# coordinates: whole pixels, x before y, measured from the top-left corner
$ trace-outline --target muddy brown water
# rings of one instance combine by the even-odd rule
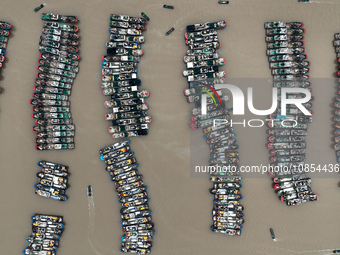
[[[152,255],[178,254],[182,255],[225,254],[249,255],[254,254],[280,255],[295,254],[330,254],[333,249],[339,247],[340,225],[338,214],[340,208],[339,175],[329,178],[314,178],[312,186],[321,199],[317,202],[289,208],[279,201],[273,191],[272,182],[267,175],[257,178],[245,178],[242,189],[245,218],[244,230],[241,237],[230,237],[210,232],[211,223],[212,197],[207,190],[212,186],[207,178],[190,178],[190,138],[202,139],[200,130],[191,135],[187,124],[190,117],[189,108],[182,91],[188,85],[180,73],[185,67],[182,60],[186,50],[183,36],[187,24],[227,19],[228,27],[218,33],[222,46],[218,53],[226,59],[225,69],[229,78],[260,78],[271,79],[265,48],[263,23],[270,20],[303,21],[307,30],[305,41],[309,59],[312,63],[310,74],[312,78],[333,78],[336,70],[335,55],[332,43],[334,33],[340,32],[340,2],[336,0],[322,0],[304,4],[294,0],[230,0],[230,5],[218,5],[216,0],[174,0],[166,3],[176,6],[174,10],[162,9],[163,2],[152,0],[100,0],[96,1],[74,0],[44,1],[48,4],[38,13],[32,11],[41,1],[1,0],[0,19],[10,22],[14,27],[8,44],[5,67],[1,71],[2,78],[0,86],[6,89],[0,100],[0,159],[1,163],[0,196],[1,208],[0,254],[20,254],[25,247],[25,238],[30,235],[30,216],[36,212],[63,215],[66,223],[58,254],[105,255],[119,253],[121,232],[118,198],[98,154],[99,149],[114,142],[107,132],[108,125],[104,119],[105,110],[100,87],[101,57],[105,52],[105,43],[108,39],[109,15],[113,13],[137,16],[142,10],[150,17],[143,47],[145,53],[139,66],[139,76],[142,80],[144,89],[150,89],[151,95],[148,101],[153,122],[148,136],[132,139],[131,145],[140,165],[140,171],[148,188],[156,233]],[[30,103],[38,55],[38,43],[42,25],[40,12],[55,12],[78,16],[81,36],[80,51],[81,57],[80,70],[73,87],[71,99],[71,108],[76,126],[76,150],[35,152]],[[321,82],[313,86],[315,98],[315,118],[309,129],[307,159],[308,163],[336,164],[335,156],[331,146],[331,104],[336,91],[336,86]],[[70,187],[67,192],[69,199],[66,204],[34,195],[33,185],[36,181],[37,161],[44,159],[70,165]],[[265,128],[248,130],[237,128],[242,165],[268,163]],[[264,86],[259,89],[256,101],[264,101],[269,90]],[[86,188],[90,183],[93,188],[93,201],[86,196]],[[276,243],[270,239],[269,227],[274,229],[277,239]],[[168,38],[163,34],[173,26],[175,30]]]

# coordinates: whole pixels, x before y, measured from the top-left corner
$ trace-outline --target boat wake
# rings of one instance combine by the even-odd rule
[[[307,254],[311,253],[313,254],[317,254],[319,253],[324,255],[333,254],[333,250],[335,249],[331,249],[315,250],[300,251],[290,250],[292,249],[277,248],[276,246],[277,249],[284,250],[292,254]],[[329,253],[323,253],[325,252],[331,252]]]
[[[338,3],[330,2],[325,2],[315,1],[311,1],[308,3],[312,3],[323,4],[336,4]]]
[[[92,192],[92,196],[87,196],[88,198],[88,208],[89,216],[88,235],[88,241],[93,251],[96,255],[104,255],[99,251],[98,251],[92,241],[92,239],[95,229],[95,209],[94,196]],[[109,252],[108,253],[108,254],[117,253],[117,251],[114,251],[107,249],[104,250]]]

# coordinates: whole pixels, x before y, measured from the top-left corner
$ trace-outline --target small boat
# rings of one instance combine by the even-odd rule
[[[187,28],[187,32],[195,32],[208,29],[218,29],[223,28],[227,26],[227,22],[225,20],[221,20],[221,21],[214,22],[210,22],[199,24],[188,25]]]
[[[48,34],[57,35],[66,38],[74,39],[78,39],[79,37],[79,33],[72,32],[68,32],[60,29],[56,29],[45,26],[43,26],[42,31],[43,34]]]
[[[272,236],[273,241],[277,241],[275,237],[275,236],[274,232],[272,228],[270,228],[271,238]]]
[[[57,22],[45,21],[44,24],[44,26],[55,29],[58,29],[69,32],[77,32],[79,30],[78,26],[74,25],[64,24]]]
[[[123,147],[129,144],[130,142],[130,140],[128,139],[124,139],[126,140],[121,141],[107,147],[100,149],[99,153],[101,154],[105,154],[111,151],[113,151]]]
[[[226,228],[218,228],[212,227],[211,230],[216,233],[222,233],[228,235],[236,236],[240,236],[241,234],[241,230],[238,230]]]
[[[163,8],[170,9],[174,9],[174,6],[164,4],[163,7]]]
[[[44,7],[44,4],[40,4],[39,6],[34,9],[34,12],[37,12]]]
[[[48,198],[52,198],[59,201],[63,202],[67,201],[67,197],[63,195],[57,194],[56,195],[52,194],[49,192],[41,190],[36,190],[35,193],[36,194],[40,196]]]
[[[286,28],[295,29],[300,28],[304,26],[304,23],[300,22],[283,22],[280,21],[276,22],[265,22],[265,27],[266,29],[271,28],[269,29],[276,28]]]
[[[165,35],[168,36],[169,35],[175,30],[173,26],[172,28],[171,28],[167,31]]]
[[[74,149],[74,143],[69,143],[71,144],[42,144],[36,145],[35,149],[36,148],[38,150],[52,150],[69,149]]]
[[[63,222],[63,216],[59,216],[45,215],[37,214],[32,216],[31,215],[31,220],[34,221],[45,221],[50,222],[59,223]]]
[[[53,13],[42,13],[42,20],[47,21],[54,21],[67,22],[71,22],[71,23],[79,21],[77,20],[79,19],[75,16],[60,15]]]
[[[40,161],[36,164],[40,167],[44,167],[58,170],[67,172],[68,170],[68,166],[63,165],[47,161]]]
[[[9,36],[9,30],[7,29],[0,29],[0,35],[3,36]]]
[[[148,22],[150,19],[143,11],[141,14]]]
[[[87,188],[87,194],[88,196],[92,196],[93,192],[92,194],[92,187],[90,184]]]
[[[147,19],[139,17],[133,17],[125,15],[123,15],[111,14],[110,19],[112,21],[126,22],[130,23],[143,24],[147,23]]]

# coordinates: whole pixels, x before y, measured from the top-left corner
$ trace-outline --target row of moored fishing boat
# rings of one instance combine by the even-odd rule
[[[10,32],[9,31],[11,28],[11,24],[7,22],[3,21],[0,21],[0,69],[1,69],[5,60],[5,54],[7,46],[9,36]],[[0,86],[0,93],[2,92],[2,88]],[[1,80],[1,76],[0,74],[0,78]]]
[[[36,75],[33,97],[30,102],[33,106],[33,111],[32,116],[35,120],[35,126],[31,129],[36,132],[36,149],[41,150],[49,150],[74,149],[74,131],[75,127],[71,118],[69,97],[74,80],[78,71],[78,62],[79,58],[78,51],[78,27],[72,24],[79,20],[76,16],[59,15],[54,13],[43,13],[41,18],[44,22],[42,30],[42,34],[39,41],[39,49],[40,53],[37,67],[38,71]],[[32,217],[32,236],[25,240],[30,244],[22,253],[29,255],[55,255],[58,248],[60,236],[63,230],[63,217],[38,214]],[[38,165],[42,169],[37,173],[38,181],[35,185],[35,194],[43,197],[50,198],[60,201],[65,202],[67,199],[65,191],[68,187],[68,166],[63,165],[47,161],[39,161]]]
[[[109,172],[112,183],[113,181],[122,207],[120,211],[121,213],[121,224],[123,229],[124,235],[121,240],[122,241],[121,248],[121,252],[128,252],[140,254],[149,254],[151,250],[154,233],[151,212],[149,208],[147,189],[138,170],[138,163],[129,145],[130,141],[126,139],[111,145],[100,150],[101,160],[105,161],[106,166],[105,170]]]
[[[31,217],[32,221],[32,235],[25,240],[30,245],[22,252],[27,255],[55,255],[59,245],[59,239],[62,233],[64,225],[63,224],[63,216],[55,216],[40,214],[36,214]],[[68,166],[63,165],[47,161],[40,161],[36,164],[42,169],[37,173],[38,181],[35,185],[35,194],[43,197],[50,198],[60,201],[65,202],[67,198],[64,191],[68,188],[67,180],[68,176]]]
[[[334,107],[335,108],[334,113],[335,130],[334,133],[335,134],[334,141],[335,142],[334,147],[336,154],[337,161],[340,162],[340,85],[338,88],[338,92],[337,96],[335,100]],[[336,33],[334,36],[334,40],[335,39],[333,43],[335,48],[337,60],[337,63],[340,63],[340,33]],[[340,77],[340,67],[339,65],[339,70],[336,74]],[[340,79],[339,80],[339,85],[340,83]]]
[[[69,166],[61,165],[62,164],[45,161],[40,161],[36,164],[42,169],[36,174],[38,178],[38,182],[34,185],[35,189],[35,194],[43,197],[50,198],[63,202],[67,200],[66,194],[66,190],[68,187]]]
[[[111,14],[110,19],[110,39],[106,44],[107,50],[107,54],[102,57],[102,93],[107,96],[110,96],[110,100],[105,101],[104,106],[112,111],[105,115],[105,119],[113,124],[107,129],[113,138],[137,137],[147,135],[151,117],[147,114],[148,106],[144,99],[149,97],[149,91],[140,89],[141,81],[137,76],[137,67],[143,53],[141,47],[145,40],[143,34],[146,29],[146,24],[149,19],[143,12],[141,17],[134,17],[123,15]],[[151,253],[153,237],[155,233],[150,210],[148,203],[148,195],[141,176],[138,169],[138,163],[130,147],[130,140],[125,139],[100,150],[101,160],[105,161],[106,169],[110,174],[110,179],[114,184],[122,207],[120,211],[122,220],[121,224],[123,229],[124,234],[121,240],[121,251],[142,254],[147,254]]]
[[[284,88],[303,88],[312,91],[309,73],[310,62],[306,60],[304,37],[305,30],[303,22],[291,22],[289,23],[277,21],[279,22],[265,22],[266,33],[267,53],[269,60],[269,64],[274,80],[274,86],[278,91],[278,108],[270,117],[268,136],[269,143],[268,146],[271,156],[271,167],[273,168],[270,174],[274,182],[274,187],[277,191],[277,194],[288,206],[297,205],[310,201],[315,201],[319,197],[311,190],[311,179],[306,176],[304,167],[306,151],[306,140],[308,124],[312,122],[312,117],[304,114],[299,108],[291,104],[287,105],[286,113],[284,114],[279,103],[281,102],[281,90]],[[301,99],[305,97],[305,93],[287,93],[285,98],[292,99]],[[302,105],[312,113],[312,107],[313,96],[309,101]]]
[[[225,65],[225,60],[219,56],[217,50],[221,45],[217,35],[217,29],[224,28],[228,24],[223,20],[217,22],[191,25],[187,26],[187,31],[185,37],[188,50],[184,60],[187,69],[182,72],[187,79],[189,87],[183,91],[188,102],[195,104],[192,113],[192,122],[191,126],[193,129],[202,128],[205,141],[208,143],[211,158],[209,163],[216,171],[210,175],[210,179],[213,183],[213,187],[209,192],[214,195],[214,203],[212,213],[213,225],[210,229],[214,232],[237,236],[241,235],[242,225],[244,221],[243,216],[243,207],[239,202],[242,198],[240,191],[242,178],[239,174],[238,164],[239,160],[238,147],[236,139],[236,135],[230,125],[231,118],[229,114],[230,110],[225,105],[228,100],[228,96],[222,96],[222,92],[219,88],[215,90],[215,84],[222,83],[226,75],[225,71],[221,71],[219,67]],[[203,96],[206,98],[206,113],[201,102]],[[222,124],[217,124],[213,121],[218,119],[224,122]],[[208,93],[213,97],[207,97]]]
[[[59,244],[59,240],[64,228],[63,216],[55,216],[40,214],[36,214],[31,217],[32,223],[32,235],[26,238],[26,242],[28,243],[28,247],[22,251],[26,255],[56,255]]]
[[[110,112],[105,115],[105,120],[112,122],[108,130],[112,135],[113,138],[120,138],[147,135],[148,129],[151,122],[151,116],[147,115],[148,106],[144,99],[149,97],[149,90],[140,90],[141,81],[137,76],[137,67],[143,52],[141,46],[144,42],[144,38],[142,31],[146,30],[147,19],[143,17],[132,17],[124,15],[111,14],[110,19],[110,37],[106,44],[107,50],[107,54],[102,57],[102,81],[101,85],[103,94],[111,98],[104,103],[106,108],[110,109]]]
[[[38,71],[36,75],[33,98],[30,102],[33,106],[33,111],[32,116],[35,120],[36,125],[32,128],[36,133],[36,149],[41,150],[49,150],[74,149],[74,132],[75,128],[70,111],[70,105],[69,98],[74,80],[78,71],[78,62],[79,58],[78,47],[78,26],[72,24],[78,21],[77,16],[68,16],[51,13],[42,13],[42,19],[44,22],[39,43],[39,48],[40,54],[37,67]]]

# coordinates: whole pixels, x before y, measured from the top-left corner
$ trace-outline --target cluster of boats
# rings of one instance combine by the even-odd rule
[[[43,197],[50,198],[63,202],[65,202],[67,199],[65,192],[68,187],[68,178],[69,174],[68,171],[69,167],[67,166],[56,163],[45,161],[40,161],[36,164],[42,169],[36,174],[38,178],[38,182],[34,185],[35,189],[35,194]]]
[[[59,245],[59,240],[64,228],[63,220],[63,216],[54,216],[50,215],[36,214],[31,217],[32,223],[32,235],[26,238],[26,242],[28,243],[28,247],[22,251],[26,255],[55,255]]]
[[[334,113],[335,130],[334,133],[335,137],[334,138],[334,143],[335,141],[334,147],[336,154],[337,162],[340,162],[340,85],[339,87],[338,94],[335,100],[334,107],[335,108]],[[335,48],[337,60],[338,63],[340,63],[340,33],[336,33],[334,36],[335,39],[333,43]],[[336,74],[340,77],[340,67],[339,65],[339,70]],[[339,81],[340,83],[340,79],[339,78]]]
[[[74,149],[74,134],[75,126],[71,117],[69,97],[71,93],[71,89],[78,70],[78,62],[79,58],[78,47],[78,41],[79,35],[77,26],[73,24],[79,20],[76,16],[68,16],[51,13],[42,13],[42,19],[44,22],[39,43],[39,48],[40,54],[37,67],[38,71],[36,75],[33,98],[30,102],[33,106],[33,111],[32,116],[35,120],[35,126],[31,129],[36,132],[36,150],[49,150]]]
[[[107,54],[102,57],[102,81],[101,85],[103,94],[111,98],[104,102],[104,106],[111,111],[105,115],[105,119],[113,124],[107,129],[113,138],[133,137],[147,135],[150,122],[152,117],[147,114],[148,106],[144,99],[149,97],[149,90],[140,90],[141,80],[137,78],[137,67],[143,52],[141,46],[144,42],[144,37],[142,33],[146,29],[147,17],[144,13],[142,17],[134,17],[123,15],[110,14],[110,40],[106,43],[107,49]]]
[[[318,196],[314,194],[311,188],[311,179],[307,178],[305,174],[304,167],[306,148],[306,140],[308,124],[312,122],[312,117],[305,114],[293,104],[288,104],[285,115],[282,114],[280,106],[270,117],[274,121],[269,122],[268,138],[269,142],[268,146],[271,156],[270,160],[273,168],[270,174],[273,178],[277,192],[283,202],[290,206],[317,200]],[[305,31],[303,22],[267,22],[264,24],[266,31],[267,54],[271,71],[274,78],[274,87],[278,87],[278,100],[281,101],[281,88],[303,88],[312,92],[311,83],[309,80],[309,69],[310,63],[307,59],[304,46],[304,35]],[[304,93],[291,93],[286,95],[288,99],[298,99],[306,97]],[[302,105],[312,113],[312,102],[313,96],[310,100]]]
[[[153,230],[154,226],[152,222],[151,211],[149,210],[147,189],[144,185],[142,178],[138,170],[138,164],[133,152],[131,151],[129,138],[121,141],[101,149],[100,150],[100,158],[106,163],[106,171],[109,172],[111,181],[114,182],[116,190],[118,194],[119,200],[122,206],[121,211],[121,224],[123,229],[124,235],[121,239],[122,243],[121,250],[123,252],[128,252],[140,254],[149,254],[151,250],[153,238],[155,231]]]
[[[5,54],[7,46],[8,38],[9,34],[10,34],[9,30],[11,29],[11,24],[7,22],[3,21],[0,21],[0,68],[1,68],[5,59]],[[0,86],[0,93],[2,92],[2,88]],[[1,79],[1,74],[0,77]]]
[[[214,85],[218,83],[223,83],[226,72],[218,69],[225,64],[224,58],[220,57],[217,50],[221,45],[218,39],[217,33],[217,29],[224,28],[228,24],[223,20],[218,22],[189,25],[185,34],[186,43],[189,49],[184,57],[186,68],[182,73],[187,79],[189,87],[183,91],[188,102],[196,104],[192,110],[192,121],[191,126],[193,129],[202,128],[205,141],[208,143],[210,152],[210,167],[216,170],[210,174],[210,179],[213,183],[213,187],[209,192],[214,195],[214,202],[212,214],[213,222],[211,229],[213,232],[236,236],[241,235],[242,224],[244,223],[243,215],[243,207],[240,203],[242,196],[240,192],[242,178],[239,174],[238,164],[239,160],[238,147],[235,133],[233,129],[230,125],[230,109],[226,108],[226,103],[229,99],[228,96],[223,96],[221,90],[216,90]],[[204,112],[202,101],[203,96],[206,97],[206,112]],[[214,120],[223,120],[224,124],[220,124],[215,125]]]

